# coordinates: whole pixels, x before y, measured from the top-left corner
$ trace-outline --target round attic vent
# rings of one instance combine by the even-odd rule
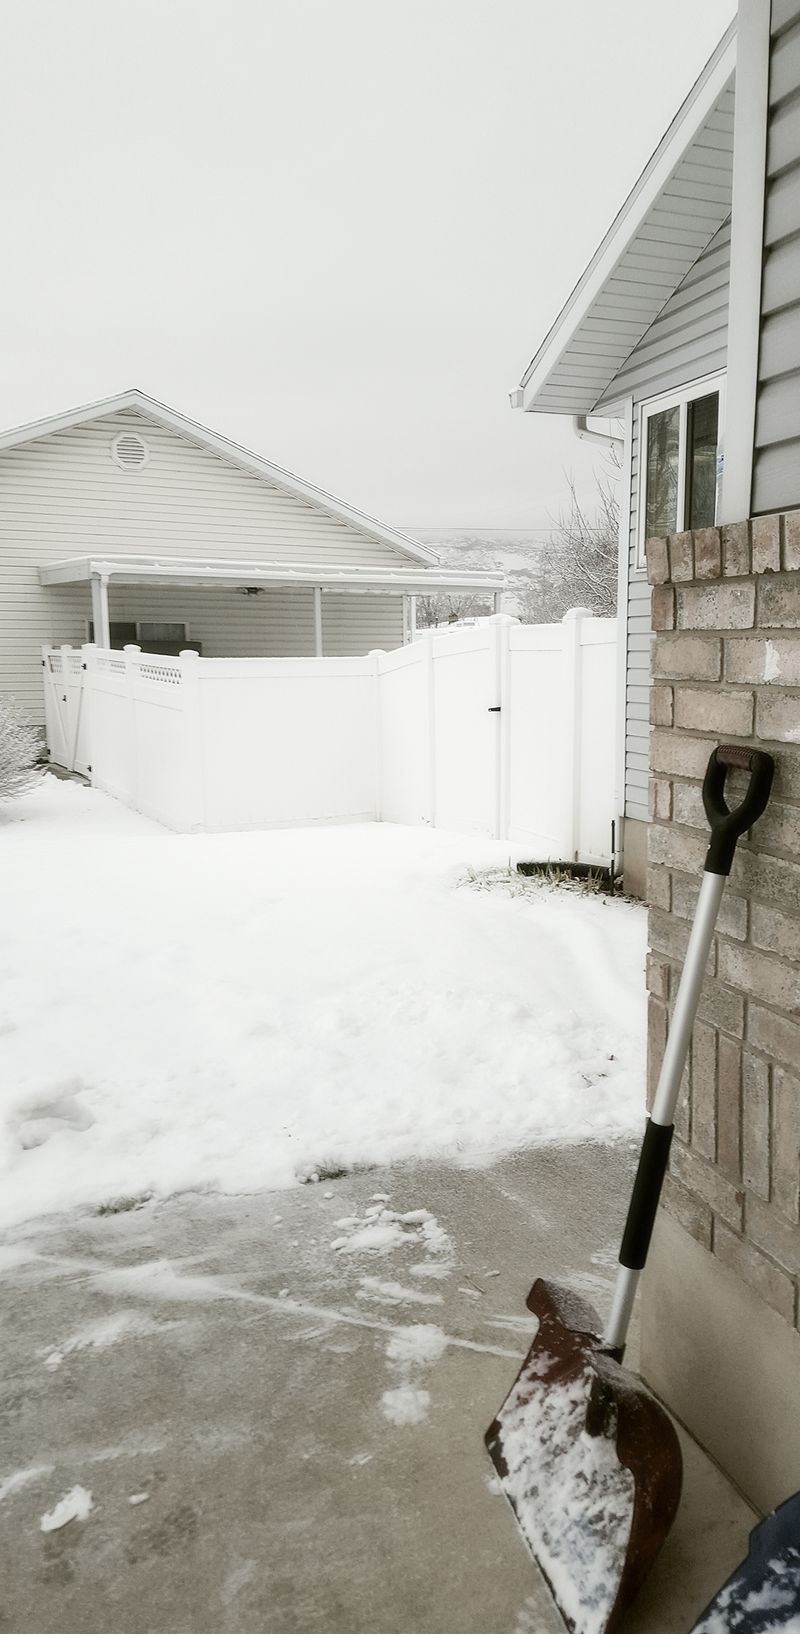
[[[146,465],[149,459],[149,450],[147,444],[136,432],[126,431],[117,435],[112,442],[112,456],[116,464],[121,468],[127,470],[133,470],[138,469]]]

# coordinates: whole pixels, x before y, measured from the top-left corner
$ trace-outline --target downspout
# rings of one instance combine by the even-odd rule
[[[577,414],[572,416],[572,425],[574,433],[581,439],[606,447],[610,445],[620,445],[623,440],[614,434],[601,432],[588,427],[586,414]]]

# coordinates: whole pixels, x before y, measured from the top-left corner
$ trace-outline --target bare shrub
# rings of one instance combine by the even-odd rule
[[[14,798],[30,790],[42,774],[43,768],[41,763],[42,751],[40,737],[36,730],[28,721],[13,699],[0,697],[0,801]]]

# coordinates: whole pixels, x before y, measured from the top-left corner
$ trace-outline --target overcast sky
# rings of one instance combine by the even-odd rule
[[[3,125],[0,425],[9,426],[136,386],[389,523],[410,528],[540,528],[563,495],[565,466],[585,485],[594,456],[572,436],[568,421],[512,412],[507,397],[729,21],[735,0],[461,0],[29,0],[4,9],[0,58],[0,121]]]

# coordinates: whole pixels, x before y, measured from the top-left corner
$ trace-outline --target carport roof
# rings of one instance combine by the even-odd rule
[[[732,23],[675,117],[512,395],[512,406],[530,411],[579,415],[590,413],[606,396],[618,372],[717,231],[731,214],[736,23]]]
[[[439,591],[467,592],[473,590],[501,591],[505,585],[502,572],[452,570],[436,566],[428,568],[333,567],[329,564],[215,560],[204,558],[178,558],[167,556],[81,556],[51,562],[39,568],[40,583],[48,585],[87,583],[94,578],[114,585],[161,584],[183,587],[212,585],[243,589],[250,587],[295,588],[320,588],[326,591],[423,594]]]

